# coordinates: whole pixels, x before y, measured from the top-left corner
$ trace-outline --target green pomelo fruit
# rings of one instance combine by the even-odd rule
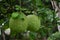
[[[18,13],[17,15],[13,13],[12,14],[14,14],[14,15],[12,15],[12,17],[10,18],[10,21],[9,21],[9,26],[10,27],[12,32],[15,32],[15,33],[20,33],[20,32],[23,32],[27,30],[27,27],[28,25],[27,26],[28,22],[27,22],[27,18],[26,15],[24,15],[23,13],[20,13],[20,14]],[[16,19],[15,17],[17,17]],[[19,14],[19,15],[18,14]],[[16,15],[16,16],[15,16]],[[14,18],[13,17],[14,17]],[[14,19],[15,18],[15,19]]]
[[[37,17],[39,16],[33,15],[29,15],[27,16],[28,20],[28,30],[33,31],[38,31],[40,28],[41,23],[39,18]]]

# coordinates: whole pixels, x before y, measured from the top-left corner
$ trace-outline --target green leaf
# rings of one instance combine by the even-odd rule
[[[12,18],[17,18],[19,15],[19,13],[17,12],[13,12],[12,14]]]

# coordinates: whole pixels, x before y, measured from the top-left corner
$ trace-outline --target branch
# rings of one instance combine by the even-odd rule
[[[55,11],[56,12],[59,10],[59,6],[58,8],[57,3],[55,0],[50,0],[53,8]]]

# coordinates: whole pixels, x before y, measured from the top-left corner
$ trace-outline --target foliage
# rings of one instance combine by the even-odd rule
[[[52,7],[50,0],[37,0],[39,1],[35,0],[1,0],[0,3],[0,20],[1,18],[0,23],[1,25],[5,20],[6,18],[10,19],[12,13],[15,12],[22,12],[26,15],[34,14],[38,16],[40,19],[41,17],[41,26],[39,31],[37,32],[39,36],[44,37],[46,37],[47,35],[47,37],[53,33],[54,31],[57,32],[52,28],[55,28],[57,26],[57,22],[58,18],[57,19],[56,14]],[[33,36],[36,35],[35,33],[32,37],[31,35],[32,39],[33,40],[34,39]],[[9,27],[8,24],[9,23],[4,24]],[[59,2],[59,0],[55,0],[58,2]],[[34,33],[36,32],[32,32],[32,34]],[[15,14],[14,13],[14,15],[15,15]],[[16,16],[17,16],[17,15],[16,14]],[[4,28],[3,27],[3,29],[4,29]]]
[[[53,33],[52,28],[55,26],[51,24],[53,24],[54,17],[53,19],[54,11],[49,9],[50,8],[40,8],[42,9],[38,10],[38,16],[41,17],[41,26],[39,31],[38,31],[41,35],[41,37],[46,37],[52,34]]]
[[[60,32],[57,32],[53,34],[49,37],[48,38],[47,40],[60,40]]]

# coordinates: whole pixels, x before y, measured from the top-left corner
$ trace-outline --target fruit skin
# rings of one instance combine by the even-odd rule
[[[27,30],[27,25],[28,27],[27,23],[28,25],[27,20],[26,14],[25,16],[21,11],[21,13],[15,12],[13,13],[12,14],[12,15],[10,19],[9,22],[9,26],[13,34],[14,33],[18,33],[23,32]],[[13,15],[14,13],[16,16]],[[20,15],[18,15],[18,14],[19,14]],[[16,15],[16,14],[17,14],[17,15]]]
[[[57,32],[49,36],[47,40],[60,40],[60,32]]]
[[[29,15],[27,16],[28,22],[28,30],[33,31],[38,31],[40,28],[40,24],[41,26],[40,22],[40,18],[39,20],[38,16],[34,15]]]

